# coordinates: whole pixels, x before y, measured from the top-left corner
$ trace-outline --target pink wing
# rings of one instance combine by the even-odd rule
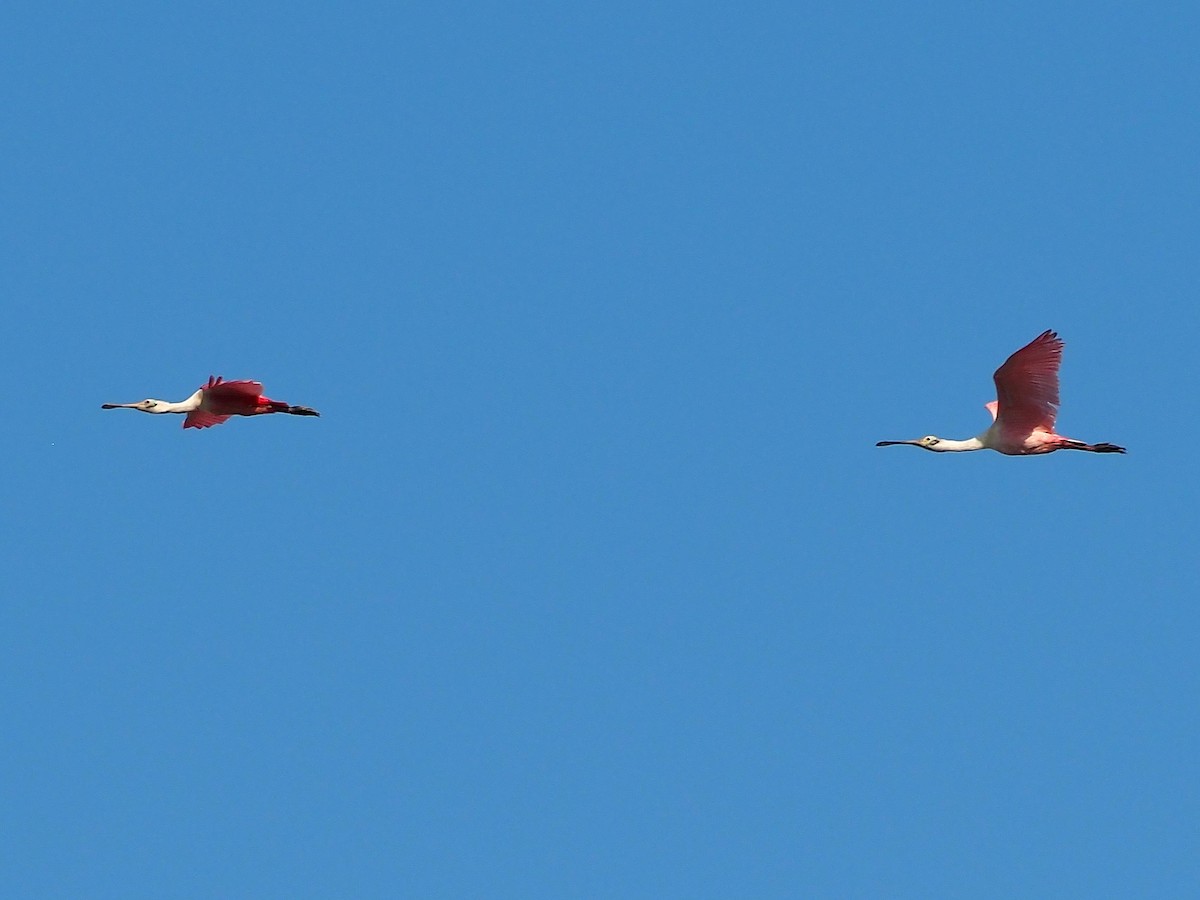
[[[1064,342],[1052,331],[1048,329],[1027,345],[1011,355],[994,374],[998,400],[997,421],[1005,434],[1024,437],[1039,428],[1053,432],[1059,401],[1059,381],[1058,374]]]
[[[225,415],[217,415],[198,409],[188,413],[183,424],[183,428],[204,428],[220,424],[226,421],[230,417]]]
[[[246,380],[236,381],[224,381],[220,376],[210,377],[209,382],[200,387],[208,397],[222,401],[247,402],[254,404],[262,394],[263,386],[260,382]]]

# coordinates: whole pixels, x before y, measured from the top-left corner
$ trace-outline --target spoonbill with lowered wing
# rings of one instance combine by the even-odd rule
[[[247,380],[225,381],[220,377],[210,376],[209,381],[185,400],[174,403],[160,400],[148,399],[135,403],[121,404],[104,403],[101,409],[130,408],[153,414],[170,413],[186,413],[183,428],[204,428],[223,423],[231,416],[250,416],[277,413],[305,416],[320,416],[317,411],[307,407],[294,406],[262,396],[262,383]]]

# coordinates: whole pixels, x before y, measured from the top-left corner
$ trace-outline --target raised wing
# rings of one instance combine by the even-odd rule
[[[200,387],[206,395],[215,400],[239,402],[247,402],[253,405],[262,394],[263,386],[260,382],[246,380],[236,381],[225,381],[219,376],[210,376],[208,383]]]
[[[1012,354],[994,374],[998,400],[996,419],[1003,433],[1024,438],[1038,428],[1053,432],[1059,401],[1059,370],[1064,343],[1054,331],[1047,330],[1024,347]]]
[[[230,417],[225,415],[216,415],[200,409],[196,409],[188,413],[184,421],[183,428],[204,428],[220,424],[226,421]]]

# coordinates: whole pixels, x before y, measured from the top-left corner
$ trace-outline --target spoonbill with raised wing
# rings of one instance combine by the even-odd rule
[[[876,446],[911,445],[936,452],[969,451],[991,449],[1007,455],[1030,455],[1050,453],[1062,449],[1079,450],[1098,453],[1126,453],[1125,448],[1108,443],[1090,444],[1055,433],[1055,421],[1059,404],[1059,370],[1064,343],[1054,331],[1047,330],[1027,345],[1012,354],[994,374],[998,400],[984,404],[993,417],[993,424],[977,437],[961,440],[949,440],[930,435],[917,440],[878,442]]]

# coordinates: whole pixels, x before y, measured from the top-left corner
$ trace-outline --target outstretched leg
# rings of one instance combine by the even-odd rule
[[[319,412],[308,407],[300,406],[293,406],[281,401],[270,400],[266,398],[262,398],[259,412],[282,413],[305,416],[320,416]]]
[[[1079,450],[1100,453],[1118,453],[1122,454],[1126,453],[1126,449],[1122,447],[1109,443],[1089,444],[1079,441],[1069,439],[1065,439],[1060,448],[1065,449]]]

